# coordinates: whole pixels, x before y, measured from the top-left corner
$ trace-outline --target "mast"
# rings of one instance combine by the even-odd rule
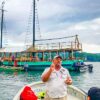
[[[33,0],[33,43],[32,44],[34,50],[35,48],[35,0]]]
[[[5,2],[3,0],[2,4],[1,13],[2,13],[1,18],[1,41],[0,48],[2,48],[2,44],[3,34],[3,27],[4,15],[4,8],[3,10]]]

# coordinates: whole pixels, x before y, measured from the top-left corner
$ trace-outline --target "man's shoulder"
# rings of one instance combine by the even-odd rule
[[[68,69],[67,69],[63,67],[61,67],[60,72],[68,74],[69,73]]]
[[[68,69],[63,67],[62,65],[61,70],[68,71]]]
[[[45,68],[42,74],[43,76],[49,69],[49,67]]]

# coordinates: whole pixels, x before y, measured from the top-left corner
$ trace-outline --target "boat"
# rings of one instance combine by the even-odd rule
[[[0,66],[0,71],[23,71],[25,70],[21,67],[17,67],[5,66]]]
[[[35,9],[36,2],[37,1],[33,0],[34,1],[33,4],[33,13],[34,11],[33,20],[33,29],[32,27],[33,33],[33,42],[31,46],[26,48],[25,50],[19,50],[17,51],[13,49],[15,48],[10,48],[10,49],[6,47],[4,49],[2,46],[2,39],[1,40],[1,46],[0,53],[0,57],[2,57],[4,67],[5,66],[14,66],[15,62],[17,67],[24,67],[26,71],[27,69],[30,70],[43,70],[47,67],[49,67],[52,62],[53,57],[56,55],[61,55],[63,59],[62,60],[62,66],[70,70],[76,70],[75,66],[73,66],[77,63],[80,63],[80,67],[82,62],[83,64],[84,60],[83,59],[77,58],[74,56],[76,51],[77,53],[78,51],[82,52],[82,45],[79,40],[78,35],[64,37],[48,39],[44,39],[36,40],[35,35],[35,27],[36,29],[35,20],[35,11],[36,7]],[[3,20],[2,18],[1,37],[2,38],[3,26]],[[72,38],[72,41],[68,42],[68,40],[66,43],[66,39],[69,39]],[[45,43],[46,44],[42,44],[43,40]],[[53,41],[55,42],[55,43],[50,42]],[[27,65],[27,68],[24,66]],[[56,40],[57,40],[56,43],[55,41]],[[2,10],[3,12],[3,7]],[[65,41],[62,41],[63,40]]]
[[[38,100],[45,100],[43,99],[45,95],[45,83],[41,82],[36,82],[34,83],[33,83],[26,85],[20,89],[13,99],[14,100],[20,100],[20,96],[25,87],[27,86],[31,87],[32,91],[34,91],[36,95],[38,98]],[[67,86],[69,87],[65,87],[68,88],[68,100],[87,100],[87,95],[83,90],[79,89],[76,87],[72,85]]]
[[[26,70],[25,65],[29,66],[26,68],[31,71],[32,70],[44,70],[45,68],[50,66],[52,62],[53,57],[58,54],[60,54],[58,55],[62,54],[61,57],[62,55],[63,60],[62,61],[62,66],[68,69],[74,71],[72,70],[76,70],[76,66],[74,66],[78,63],[80,63],[80,67],[82,62],[83,64],[84,62],[85,61],[81,59],[77,59],[73,56],[73,52],[75,52],[82,49],[78,48],[73,48],[75,47],[71,48],[72,47],[68,48],[66,46],[66,48],[50,49],[52,50],[48,49],[42,49],[44,50],[37,49],[39,50],[34,50],[30,49],[30,48],[24,51],[16,52],[12,51],[8,52],[6,48],[2,49],[2,51],[0,53],[4,56],[2,57],[3,61],[3,65],[6,66],[15,66],[15,62],[16,63],[16,67],[24,67],[24,70],[25,68]],[[66,52],[67,53],[72,56],[69,56],[71,57],[66,56]],[[13,60],[13,55],[15,56]],[[54,55],[51,53],[55,53]],[[38,58],[38,59],[36,58],[37,56]],[[24,57],[23,55],[24,53]],[[34,55],[36,56],[33,56]]]
[[[80,66],[80,64],[76,69],[76,71],[83,72],[87,72],[85,71],[92,72],[93,70],[93,65],[91,64],[84,64]],[[78,68],[78,69],[77,70],[77,68]]]
[[[83,66],[79,68],[79,71],[81,72],[85,72],[89,69],[88,68],[87,66]]]

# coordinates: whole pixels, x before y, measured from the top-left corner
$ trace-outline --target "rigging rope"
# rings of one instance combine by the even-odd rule
[[[6,23],[5,18],[4,16],[4,25],[3,23],[4,27],[3,25],[4,29],[3,31],[4,35],[3,34],[4,37],[4,45],[7,46],[8,44],[8,32],[6,27]]]
[[[57,40],[62,39],[75,37],[76,36],[67,36],[69,37],[65,37],[57,38],[48,39],[44,39],[36,40],[37,41],[44,41],[53,40]]]
[[[31,10],[30,10],[29,18],[28,18],[28,25],[27,25],[27,29],[26,29],[25,46],[28,46],[28,45],[30,46],[32,42],[32,22],[34,22],[32,21],[33,13],[32,10],[33,10],[33,5],[31,6]],[[35,5],[35,18],[37,19],[35,20],[35,25],[36,25],[35,34],[37,33],[37,35],[39,35],[40,38],[41,39],[40,26],[39,26],[38,9],[37,9],[37,5]],[[32,3],[33,4],[33,3]]]
[[[30,27],[32,23],[32,5],[30,11],[30,12],[28,20],[28,23],[26,29],[25,42],[25,46],[32,45],[29,43],[33,41],[30,39],[30,32],[31,34],[30,29],[32,27]],[[26,46],[26,48],[27,48],[27,47]]]
[[[37,24],[37,31],[39,35],[39,36],[41,40],[41,36],[40,27],[39,19],[38,15],[39,17],[38,13],[37,4],[36,2],[36,10],[35,8],[36,12],[36,20],[37,18],[36,22],[37,20],[36,26]]]

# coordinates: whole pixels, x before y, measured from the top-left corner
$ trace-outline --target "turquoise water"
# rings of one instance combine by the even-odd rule
[[[27,72],[7,72],[7,71],[5,72],[1,71],[0,74],[0,100],[12,100],[13,98],[21,87],[32,82],[40,81],[41,80],[40,77],[42,73],[41,71],[35,71],[34,73],[34,71],[26,73]],[[70,72],[71,75],[73,80],[73,85],[74,85],[83,90],[86,92],[87,92],[89,88],[93,86],[97,86],[100,87],[100,62],[94,62],[96,63],[92,63],[94,67],[93,72],[91,73],[87,72],[89,71],[82,73]]]

